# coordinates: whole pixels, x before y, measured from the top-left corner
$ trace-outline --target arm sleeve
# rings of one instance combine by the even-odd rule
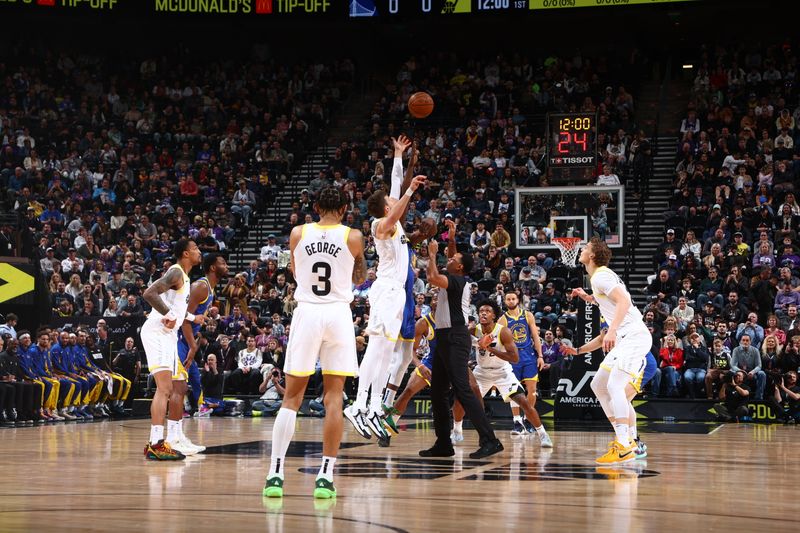
[[[400,199],[401,188],[404,178],[402,158],[395,157],[393,160],[393,165],[391,175],[391,185],[390,198]]]

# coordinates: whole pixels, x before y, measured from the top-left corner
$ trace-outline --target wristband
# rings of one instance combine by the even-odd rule
[[[186,315],[186,320],[192,322],[195,320],[196,316],[192,314],[187,312]]]
[[[406,190],[405,195],[405,196],[412,197],[415,191],[410,188],[410,187]]]

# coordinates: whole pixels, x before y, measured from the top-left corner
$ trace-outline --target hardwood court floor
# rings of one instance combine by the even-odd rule
[[[104,422],[0,430],[2,486],[0,490],[0,531],[157,531],[161,532],[240,531],[498,531],[679,532],[706,530],[745,531],[796,531],[799,428],[794,426],[653,424],[644,435],[651,457],[619,469],[595,469],[594,458],[610,439],[610,431],[583,431],[560,427],[550,431],[556,446],[552,451],[541,450],[535,437],[511,438],[506,428],[497,431],[507,450],[487,460],[471,461],[467,454],[477,448],[477,436],[469,430],[454,459],[426,460],[417,457],[418,450],[431,444],[434,436],[429,421],[410,421],[388,449],[359,438],[348,425],[336,469],[337,502],[319,502],[310,497],[319,463],[321,419],[299,418],[282,500],[262,501],[261,490],[269,461],[269,441],[273,419],[187,419],[184,430],[196,442],[209,446],[207,453],[178,463],[145,462],[141,452],[150,427],[147,420]]]

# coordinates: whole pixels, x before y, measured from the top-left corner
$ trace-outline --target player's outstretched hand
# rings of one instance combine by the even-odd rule
[[[423,175],[416,175],[412,180],[409,186],[409,188],[413,191],[415,191],[426,181],[427,177]]]
[[[573,356],[577,355],[577,349],[571,346],[562,345],[560,349],[560,352],[565,356]]]
[[[421,365],[417,367],[417,369],[422,377],[427,381],[430,382],[432,379],[432,374],[430,369],[424,365],[421,364]]]
[[[195,315],[195,317],[193,321],[195,324],[204,325],[206,321],[206,316],[203,314],[198,314],[200,315]]]
[[[450,232],[455,232],[456,226],[456,225],[455,221],[451,218],[444,218],[444,223],[447,227]]]
[[[574,297],[578,297],[585,301],[589,301],[591,298],[584,290],[584,289],[579,287],[572,290],[571,296],[574,298]]]
[[[406,136],[401,134],[398,138],[392,138],[394,153],[395,157],[401,157],[402,155],[412,144],[411,140]]]
[[[430,239],[428,243],[428,247],[429,255],[433,261],[434,260],[435,260],[436,255],[438,252],[438,247],[439,249],[438,242],[434,239]]]

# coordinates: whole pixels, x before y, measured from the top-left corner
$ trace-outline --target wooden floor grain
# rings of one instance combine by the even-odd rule
[[[497,430],[506,448],[503,453],[484,461],[471,461],[467,454],[477,448],[477,436],[469,430],[452,460],[422,460],[416,453],[434,441],[429,421],[410,422],[388,449],[364,440],[348,428],[336,467],[337,501],[317,502],[311,496],[321,450],[316,442],[323,426],[320,419],[299,419],[287,469],[284,499],[264,501],[260,493],[269,461],[269,443],[273,419],[216,419],[186,420],[185,431],[195,442],[210,446],[207,453],[179,463],[146,462],[141,453],[150,429],[147,420],[104,422],[0,430],[2,486],[0,490],[0,531],[158,531],[162,532],[239,531],[498,531],[553,531],[634,532],[723,530],[727,532],[793,531],[796,526],[800,428],[792,426],[726,425],[685,435],[680,424],[664,425],[644,434],[651,457],[618,469],[596,469],[594,459],[611,438],[610,431],[553,430],[554,450],[541,450],[535,437],[512,438],[506,429]]]

